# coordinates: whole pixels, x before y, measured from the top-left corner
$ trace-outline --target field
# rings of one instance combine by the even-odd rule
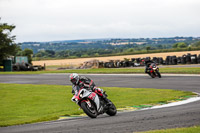
[[[47,66],[61,66],[74,65],[78,65],[87,61],[89,61],[95,59],[102,61],[117,60],[123,60],[125,58],[135,58],[152,57],[150,58],[155,57],[163,57],[164,60],[166,57],[167,56],[171,56],[175,55],[177,56],[181,56],[188,53],[195,54],[200,54],[200,51],[185,51],[183,52],[172,52],[162,53],[146,54],[131,55],[117,56],[101,57],[86,58],[70,59],[51,60],[34,61],[33,60],[33,65],[41,65],[43,66],[45,62],[46,67]]]

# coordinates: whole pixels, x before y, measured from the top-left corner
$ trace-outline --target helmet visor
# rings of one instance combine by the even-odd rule
[[[75,79],[71,79],[71,81],[74,85],[75,84],[77,80],[74,78]]]

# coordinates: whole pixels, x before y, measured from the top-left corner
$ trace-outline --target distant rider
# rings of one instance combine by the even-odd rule
[[[103,93],[103,89],[102,89],[95,87],[95,85],[93,81],[94,80],[92,80],[89,78],[84,76],[80,76],[76,73],[72,73],[71,75],[70,73],[69,79],[72,83],[73,84],[72,87],[72,94],[76,93],[75,92],[74,88],[76,87],[74,86],[79,86],[80,88],[84,88],[90,90],[91,90],[96,93],[101,97],[102,97],[107,104],[108,105],[110,105],[111,104],[109,100],[107,98],[106,94]]]
[[[146,65],[145,69],[145,73],[148,73],[150,76],[150,69],[151,71],[150,66],[152,63],[156,63],[155,62],[149,59],[150,60],[145,60],[145,67]]]

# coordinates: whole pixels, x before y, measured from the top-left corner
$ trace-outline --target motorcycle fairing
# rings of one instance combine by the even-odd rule
[[[83,88],[84,89],[80,89],[79,92],[78,92],[72,97],[72,101],[77,102],[77,103],[80,102],[81,99],[90,98],[88,99],[90,99],[96,104],[97,110],[98,112],[100,109],[100,101],[98,95],[94,92],[89,91]],[[81,96],[81,98],[79,97]]]

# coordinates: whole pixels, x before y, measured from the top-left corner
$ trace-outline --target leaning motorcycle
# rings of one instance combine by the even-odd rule
[[[157,77],[161,78],[161,75],[159,71],[159,67],[154,63],[152,63],[149,68],[150,68],[149,75],[153,78]]]
[[[99,114],[107,113],[108,115],[112,116],[116,115],[117,111],[115,105],[110,101],[112,104],[108,106],[107,106],[105,101],[104,101],[102,97],[98,96],[98,94],[89,90],[85,89],[86,88],[81,88],[77,86],[76,85],[74,89],[75,93],[71,100],[80,106],[80,107],[88,116],[92,118],[96,118]],[[104,91],[104,95],[106,95]]]

